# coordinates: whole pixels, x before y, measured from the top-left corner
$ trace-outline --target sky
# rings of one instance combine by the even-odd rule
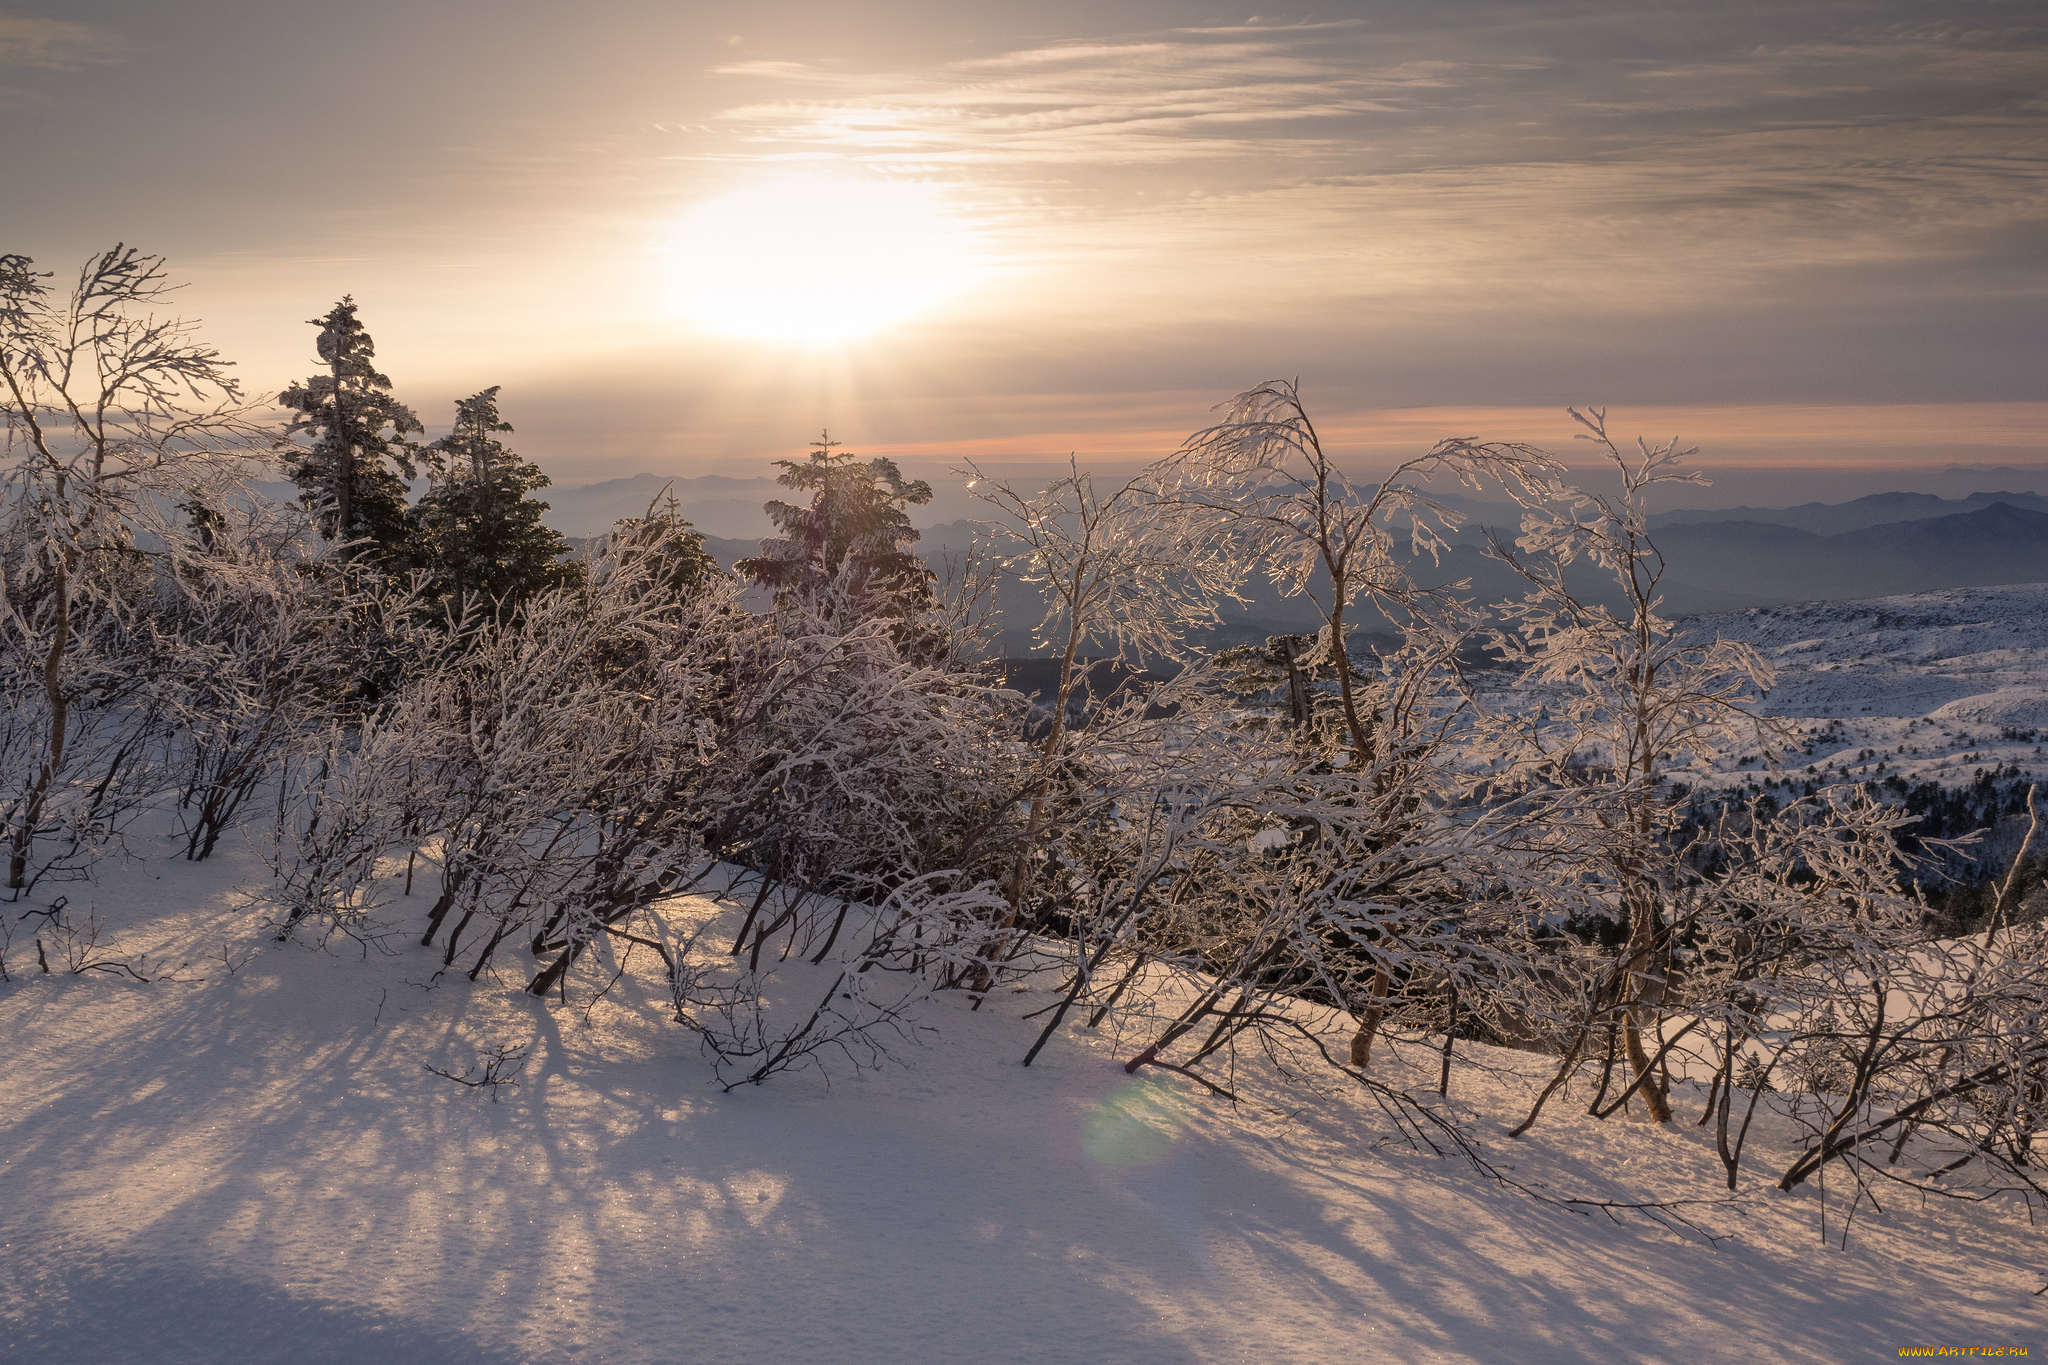
[[[0,0],[0,245],[63,271],[118,239],[167,255],[191,312],[259,394],[313,371],[311,318],[353,294],[398,391],[433,427],[460,397],[496,383],[519,446],[565,486],[629,474],[759,473],[827,428],[852,449],[934,466],[953,460],[1127,462],[1167,451],[1231,394],[1271,377],[1297,378],[1330,443],[1367,471],[1452,434],[1569,445],[1565,404],[1606,404],[1613,429],[1698,444],[1708,466],[1801,472],[1808,492],[1882,475],[1902,487],[1951,463],[2048,474],[2048,13],[2031,0],[1350,3],[1267,14],[1160,0],[709,4],[646,0],[364,0],[345,6],[296,0]]]

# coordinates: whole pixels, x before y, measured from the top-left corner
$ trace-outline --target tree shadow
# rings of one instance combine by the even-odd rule
[[[530,1358],[497,1351],[459,1332],[440,1330],[373,1311],[300,1297],[266,1281],[185,1264],[126,1258],[99,1260],[88,1269],[43,1275],[0,1322],[0,1356],[63,1365],[214,1365],[237,1361],[290,1361],[297,1365],[443,1365],[453,1361],[486,1365],[526,1365]]]

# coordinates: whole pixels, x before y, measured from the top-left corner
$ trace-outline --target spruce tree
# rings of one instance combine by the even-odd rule
[[[630,547],[632,556],[646,556],[652,573],[677,599],[685,596],[721,572],[718,564],[705,546],[703,535],[681,515],[681,508],[671,486],[649,506],[646,516],[619,520],[615,523],[611,538],[620,545]]]
[[[927,481],[906,481],[895,463],[885,457],[859,462],[822,432],[807,461],[782,460],[778,483],[813,495],[806,506],[771,500],[763,508],[782,535],[762,540],[762,555],[739,562],[737,569],[775,592],[778,609],[806,604],[842,628],[874,616],[902,616],[931,602],[933,574],[908,547],[920,538],[904,509],[929,502],[933,492]]]
[[[1268,636],[1263,645],[1247,644],[1225,649],[1215,656],[1233,691],[1249,697],[1284,696],[1289,723],[1298,731],[1308,729],[1315,707],[1314,682],[1320,679],[1312,661],[1317,654],[1318,639],[1296,635]]]
[[[328,314],[309,323],[321,328],[316,349],[330,369],[282,392],[279,403],[295,413],[286,436],[310,435],[309,445],[287,445],[284,460],[306,506],[317,513],[322,533],[331,539],[372,541],[387,556],[402,552],[406,534],[406,479],[413,477],[415,447],[403,437],[424,430],[412,410],[391,396],[391,381],[373,367],[374,343],[359,319],[351,296],[345,296]]]
[[[540,470],[505,447],[495,434],[514,430],[499,416],[496,385],[457,403],[454,431],[425,450],[431,487],[411,514],[413,562],[427,574],[430,587],[442,596],[509,610],[536,593],[574,579],[576,567],[562,559],[571,548],[563,536],[540,521],[548,505],[529,496],[550,482]]]

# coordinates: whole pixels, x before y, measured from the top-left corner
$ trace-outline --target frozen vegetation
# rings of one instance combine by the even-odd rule
[[[1816,1359],[1928,1345],[2024,1343],[2040,1312],[2041,1129],[2048,1102],[2048,921],[2027,767],[2038,752],[2038,599],[2030,587],[1667,621],[1647,507],[1690,452],[1610,439],[1602,412],[1573,413],[1611,469],[1613,493],[1582,493],[1542,449],[1449,438],[1369,487],[1348,481],[1288,383],[1250,389],[1171,457],[1113,488],[1079,468],[1043,491],[973,476],[1000,536],[941,580],[916,555],[908,514],[932,489],[824,439],[782,469],[760,553],[724,572],[674,505],[656,501],[572,558],[539,518],[541,475],[506,446],[496,387],[459,400],[454,434],[423,448],[348,299],[317,320],[320,363],[272,428],[188,326],[164,319],[160,263],[121,248],[91,260],[67,293],[19,257],[0,258],[9,456],[0,522],[0,832],[5,835],[0,1320],[16,1353],[50,1360],[601,1360]],[[1447,481],[1513,499],[1521,524],[1486,545],[1516,591],[1490,600],[1413,579],[1460,534]],[[982,649],[999,583],[1031,587],[1052,683],[1035,701],[1005,687]],[[1188,644],[1255,580],[1305,603],[1320,628],[1208,654]],[[252,488],[283,464],[302,496],[281,504]],[[1170,681],[1101,665],[1168,658]]]

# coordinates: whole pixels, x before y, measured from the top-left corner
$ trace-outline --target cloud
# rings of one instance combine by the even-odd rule
[[[707,121],[724,161],[801,157],[951,181],[987,206],[983,221],[1042,260],[1066,259],[1152,304],[1224,280],[1241,297],[1373,300],[1416,312],[1591,307],[1638,315],[1673,309],[1830,307],[1843,298],[1950,297],[2027,280],[2048,187],[2048,28],[2013,22],[2012,8],[1964,3],[1937,23],[1911,0],[1857,0],[1807,9],[1700,0],[1640,10],[1554,4],[1381,6],[1371,21],[1330,26],[1235,25],[1046,44],[917,69],[749,68],[769,88]]]
[[[721,66],[721,74],[752,76],[772,87],[765,97],[725,109],[713,123],[729,138],[766,156],[800,147],[865,165],[905,160],[980,168],[1164,165],[1230,158],[1270,159],[1297,176],[1306,158],[1328,173],[1528,165],[1559,160],[1668,166],[1722,160],[1731,139],[1769,151],[1769,165],[1854,170],[1894,160],[1879,130],[1939,135],[1951,160],[1985,139],[2038,138],[2048,103],[2048,27],[1927,22],[1924,6],[1901,0],[1862,0],[1793,13],[1697,0],[1647,13],[1555,5],[1445,6],[1435,20],[1191,29],[1038,46],[913,70],[866,70],[788,60]],[[1977,18],[2000,17],[1998,7],[1962,6]]]
[[[60,20],[0,13],[0,66],[25,67],[67,72],[79,70],[89,65],[117,63],[125,58],[129,45],[120,35],[92,25]]]
[[[1122,165],[1285,153],[1313,145],[1320,135],[1309,127],[1395,109],[1387,98],[1408,82],[1381,72],[1365,78],[1296,41],[1246,40],[1256,30],[1232,29],[1200,34],[1174,33],[1141,40],[1048,45],[948,64],[922,73],[874,73],[861,78],[819,68],[791,71],[721,68],[721,73],[767,75],[839,87],[827,98],[788,95],[726,109],[717,121],[745,145],[821,149],[858,163],[903,161],[985,167]]]
[[[829,82],[839,80],[837,76],[820,68],[796,61],[759,59],[727,63],[711,68],[712,75],[764,78],[806,82]],[[737,46],[736,40],[728,40],[728,46]]]

